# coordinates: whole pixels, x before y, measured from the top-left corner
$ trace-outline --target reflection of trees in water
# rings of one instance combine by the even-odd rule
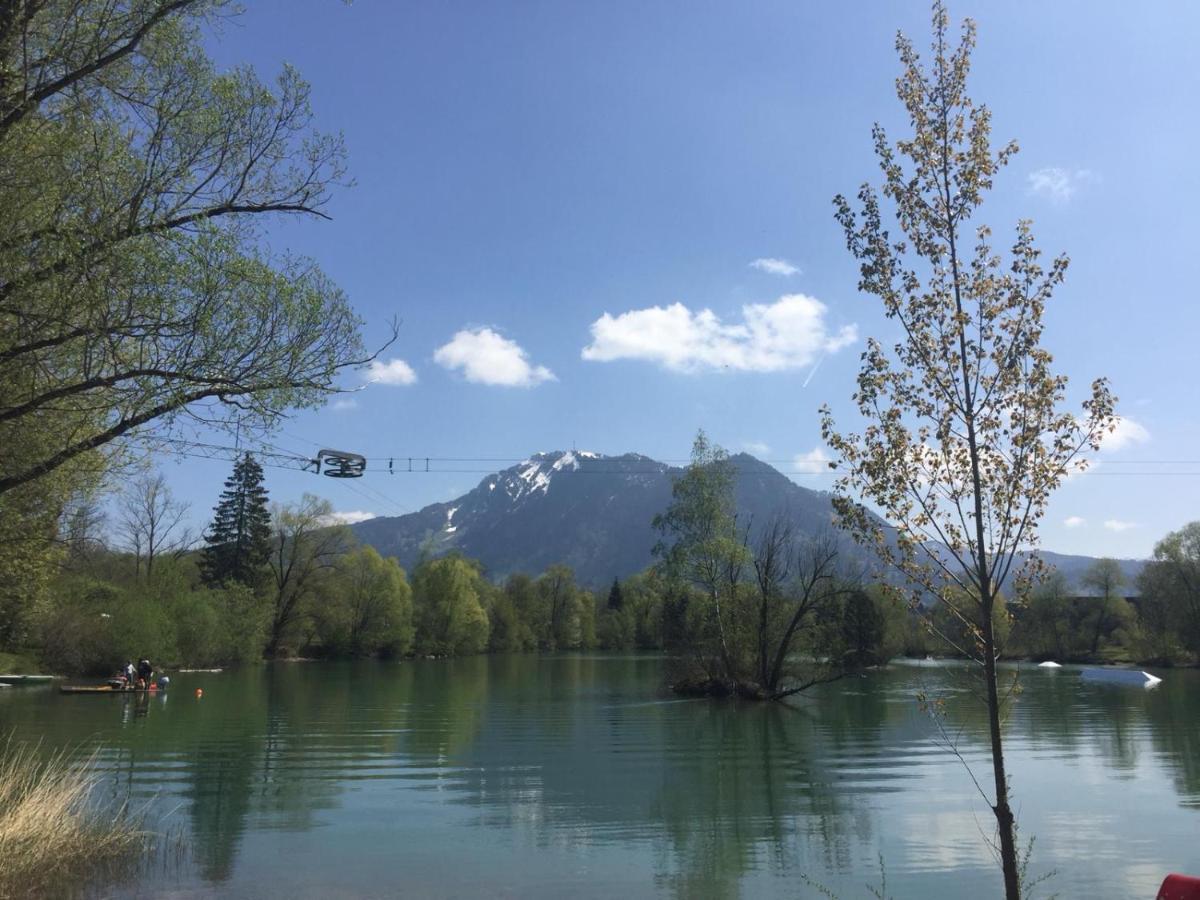
[[[245,673],[227,682],[237,687],[238,715],[230,716],[226,706],[233,698],[223,697],[221,702],[201,702],[192,714],[175,723],[175,735],[185,759],[187,784],[181,795],[190,801],[191,852],[202,876],[208,881],[224,881],[230,876],[251,807],[267,706],[265,695],[256,682],[255,673]]]
[[[852,794],[840,788],[834,765],[840,749],[852,745],[862,757],[882,757],[885,741],[880,731],[888,715],[907,716],[907,712],[866,690],[842,699],[833,685],[796,709],[774,704],[740,704],[723,701],[663,702],[657,693],[659,659],[617,659],[508,657],[487,659],[487,683],[451,678],[443,667],[419,666],[413,681],[422,685],[409,715],[408,752],[454,769],[463,800],[481,806],[484,823],[514,829],[540,846],[640,841],[657,847],[661,883],[682,896],[736,895],[742,878],[753,869],[802,870],[814,865],[844,869],[851,867],[855,842],[868,843],[871,833],[869,813],[855,814]],[[484,705],[488,711],[486,725],[479,719]]]
[[[1200,673],[1180,672],[1169,675],[1162,685],[1149,693],[1143,708],[1151,725],[1150,732],[1155,749],[1172,772],[1182,805],[1200,809],[1200,677]]]
[[[986,735],[984,712],[956,673],[898,667],[816,689],[791,707],[718,701],[664,701],[658,690],[661,661],[655,657],[606,658],[531,655],[397,663],[280,665],[224,675],[202,703],[188,704],[187,715],[148,715],[123,731],[121,740],[143,759],[181,758],[197,866],[211,882],[229,878],[246,827],[310,829],[321,810],[337,806],[352,779],[378,777],[439,785],[447,801],[477,806],[480,824],[507,828],[538,846],[641,846],[653,855],[661,888],[682,896],[735,896],[761,872],[837,878],[873,864],[874,805],[865,797],[902,787],[907,767],[929,751],[930,725],[916,709],[915,691],[945,686],[953,698],[950,713],[968,750],[979,751]],[[1061,749],[1074,756],[1096,754],[1123,772],[1138,762],[1138,752],[1153,746],[1187,805],[1200,806],[1200,679],[1192,672],[1172,673],[1157,691],[1081,685],[1076,674],[1026,672],[1010,725],[1036,752]],[[132,775],[153,787],[154,774]]]
[[[1021,691],[1013,707],[1008,728],[1021,734],[1036,751],[1058,751],[1069,757],[1097,756],[1121,777],[1134,778],[1145,751],[1154,749],[1159,761],[1174,777],[1176,788],[1185,806],[1200,807],[1200,710],[1200,672],[1185,670],[1170,671],[1159,686],[1149,689],[1129,685],[1083,682],[1078,672],[1071,669],[1049,672],[1023,666],[1020,676]],[[943,671],[941,684],[963,692],[950,706],[954,721],[966,725],[962,733],[964,742],[983,743],[984,708],[969,698],[968,681],[948,667]]]

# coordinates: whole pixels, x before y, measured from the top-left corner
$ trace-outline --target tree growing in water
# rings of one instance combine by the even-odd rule
[[[235,582],[253,587],[261,582],[271,550],[272,525],[262,467],[249,452],[234,464],[233,474],[226,480],[219,502],[214,509],[214,519],[205,537],[205,544],[200,561],[201,578],[207,585],[214,586]]]
[[[739,527],[734,507],[735,470],[727,455],[701,432],[694,443],[691,464],[673,486],[673,502],[654,522],[664,538],[656,548],[668,588],[664,605],[665,631],[683,666],[674,688],[684,693],[735,694],[752,699],[780,699],[845,674],[854,664],[843,651],[840,626],[841,602],[852,586],[839,572],[837,547],[829,535],[801,538],[783,518],[766,523],[752,539],[750,527]]]
[[[1051,371],[1051,354],[1041,346],[1044,308],[1068,267],[1062,255],[1043,268],[1027,221],[1018,222],[1007,268],[989,244],[990,229],[970,223],[997,173],[1018,149],[1011,143],[993,153],[990,140],[990,112],[967,97],[966,84],[976,32],[969,19],[956,49],[948,44],[948,14],[941,2],[933,4],[933,66],[926,70],[910,40],[899,34],[896,45],[903,68],[896,89],[909,117],[912,135],[893,144],[879,124],[872,131],[883,178],[881,193],[867,184],[859,190],[860,211],[841,195],[834,200],[850,251],[860,262],[860,289],[881,299],[885,313],[904,333],[890,354],[877,339],[868,341],[853,400],[868,426],[859,434],[839,431],[829,407],[822,407],[822,432],[844,474],[837,482],[834,501],[841,523],[941,603],[967,630],[982,673],[987,704],[1000,856],[1008,900],[1020,897],[1019,865],[1003,750],[994,612],[1006,584],[1021,603],[1039,572],[1036,557],[1019,552],[1036,548],[1036,530],[1049,498],[1082,449],[1098,449],[1101,435],[1114,424],[1114,400],[1104,379],[1094,381],[1080,417],[1064,409],[1067,379]],[[895,528],[893,541],[857,498],[872,502]],[[903,238],[895,241],[884,224],[885,203],[890,203]]]

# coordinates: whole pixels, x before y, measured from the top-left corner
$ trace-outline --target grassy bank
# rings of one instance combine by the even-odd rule
[[[102,811],[89,801],[98,781],[92,763],[73,764],[63,755],[42,756],[33,748],[10,741],[0,747],[0,898],[59,896],[95,879],[112,877],[137,860],[147,846],[146,835],[131,822],[123,809]]]

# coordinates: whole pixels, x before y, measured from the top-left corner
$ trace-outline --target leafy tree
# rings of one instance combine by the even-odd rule
[[[322,598],[313,613],[326,651],[360,657],[381,653],[403,655],[411,650],[413,639],[412,610],[412,592],[403,570],[394,558],[383,558],[373,547],[362,547],[343,553],[334,564],[332,576],[322,584]]]
[[[207,18],[232,8],[222,0],[40,0],[0,4],[0,445],[25,449],[0,458],[0,497],[124,436],[189,415],[220,426],[236,417],[245,428],[268,427],[289,407],[317,406],[333,391],[338,371],[366,360],[357,319],[340,289],[310,260],[270,251],[263,241],[263,220],[278,215],[320,216],[333,187],[345,180],[342,140],[313,130],[308,85],[288,67],[270,87],[245,66],[220,74],[204,52],[201,28]]]
[[[845,601],[842,612],[842,634],[848,657],[859,665],[872,665],[880,663],[886,634],[886,622],[882,613],[869,593],[861,588],[850,592]]]
[[[674,689],[690,693],[737,693],[754,699],[780,699],[844,674],[845,659],[838,642],[838,605],[847,585],[838,577],[836,547],[828,535],[802,542],[782,518],[767,523],[752,547],[747,531],[739,531],[734,513],[733,470],[724,451],[711,445],[701,431],[694,444],[691,464],[674,484],[671,504],[654,522],[664,537],[656,549],[669,587],[664,606],[666,641],[681,653],[682,672]]]
[[[489,648],[498,652],[523,652],[537,648],[537,640],[533,627],[538,601],[532,578],[522,573],[514,573],[507,578],[502,588],[494,593],[489,611],[490,629]]]
[[[1020,622],[1019,638],[1025,651],[1037,659],[1064,660],[1071,655],[1071,599],[1065,578],[1060,572],[1053,572],[1033,590]]]
[[[201,556],[201,577],[210,586],[235,582],[253,587],[260,583],[271,549],[272,525],[262,467],[250,453],[246,453],[235,463],[232,475],[226,481],[220,500],[214,510],[214,520],[205,536],[206,545]]]
[[[557,564],[549,567],[533,584],[539,601],[540,625],[536,629],[539,645],[545,649],[556,650],[576,648],[581,644],[581,592],[575,582],[573,571],[568,566]]]
[[[1089,654],[1094,660],[1098,655],[1102,639],[1106,638],[1116,629],[1129,626],[1134,618],[1134,610],[1120,593],[1127,582],[1118,562],[1110,558],[1101,558],[1091,565],[1082,577],[1082,584],[1098,593],[1095,601],[1088,603],[1088,613],[1087,632],[1090,636]]]
[[[672,602],[669,614],[677,636],[694,648],[712,645],[716,654],[693,653],[693,659],[705,672],[706,679],[713,682],[734,669],[729,645],[731,586],[737,584],[750,557],[737,530],[733,491],[735,472],[725,450],[711,444],[702,430],[694,440],[690,464],[672,486],[672,502],[664,512],[654,517],[653,524],[662,536],[654,551],[671,585]]]
[[[328,501],[305,493],[299,503],[274,507],[272,518],[272,546],[268,561],[274,606],[265,653],[269,657],[276,657],[292,646],[308,602],[317,594],[320,580],[346,551],[351,539],[350,529],[339,525],[331,525],[332,507]]]
[[[1153,621],[1160,635],[1174,634],[1185,651],[1195,659],[1200,657],[1200,521],[1187,524],[1182,528],[1169,534],[1156,544],[1152,559],[1144,568],[1139,577],[1139,587],[1142,593],[1142,603],[1146,610],[1142,619]]]
[[[877,296],[903,335],[891,353],[874,338],[866,344],[854,400],[868,427],[860,434],[839,432],[829,407],[822,408],[822,432],[844,474],[838,481],[834,501],[841,522],[924,590],[938,594],[972,634],[971,654],[981,667],[988,710],[995,813],[1006,896],[1012,900],[1020,896],[1019,869],[1003,749],[994,616],[1002,588],[1011,582],[1021,603],[1037,570],[1018,552],[1035,546],[1037,525],[1049,498],[1081,449],[1098,448],[1101,434],[1113,425],[1113,400],[1105,380],[1094,381],[1080,417],[1063,409],[1067,380],[1051,370],[1051,354],[1041,346],[1044,308],[1068,266],[1064,256],[1043,268],[1027,221],[1018,224],[1007,264],[989,245],[990,230],[971,221],[998,172],[1016,151],[1015,143],[991,150],[989,109],[972,101],[965,92],[976,28],[968,19],[957,47],[950,46],[946,8],[938,1],[933,6],[933,49],[927,69],[910,40],[900,34],[896,43],[902,66],[896,89],[913,132],[893,145],[881,125],[872,131],[883,179],[882,195],[868,184],[859,189],[860,211],[841,195],[834,200],[850,251],[860,262],[860,291]],[[859,499],[873,503],[895,529],[894,542]],[[889,202],[902,238],[896,239],[883,223]]]
[[[489,622],[481,600],[485,593],[484,583],[478,569],[468,560],[456,554],[436,559],[424,560],[413,573],[413,598],[417,653],[429,655],[465,655],[483,652],[488,646]]]

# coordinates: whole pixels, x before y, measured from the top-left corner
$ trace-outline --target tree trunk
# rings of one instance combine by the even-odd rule
[[[999,696],[997,687],[995,643],[992,619],[993,600],[989,598],[987,603],[981,605],[983,615],[984,661],[987,696],[987,705],[996,800],[993,810],[997,820],[1006,900],[1020,900],[1020,887],[1016,846],[1014,817],[1008,801],[1008,787],[1002,745]]]

